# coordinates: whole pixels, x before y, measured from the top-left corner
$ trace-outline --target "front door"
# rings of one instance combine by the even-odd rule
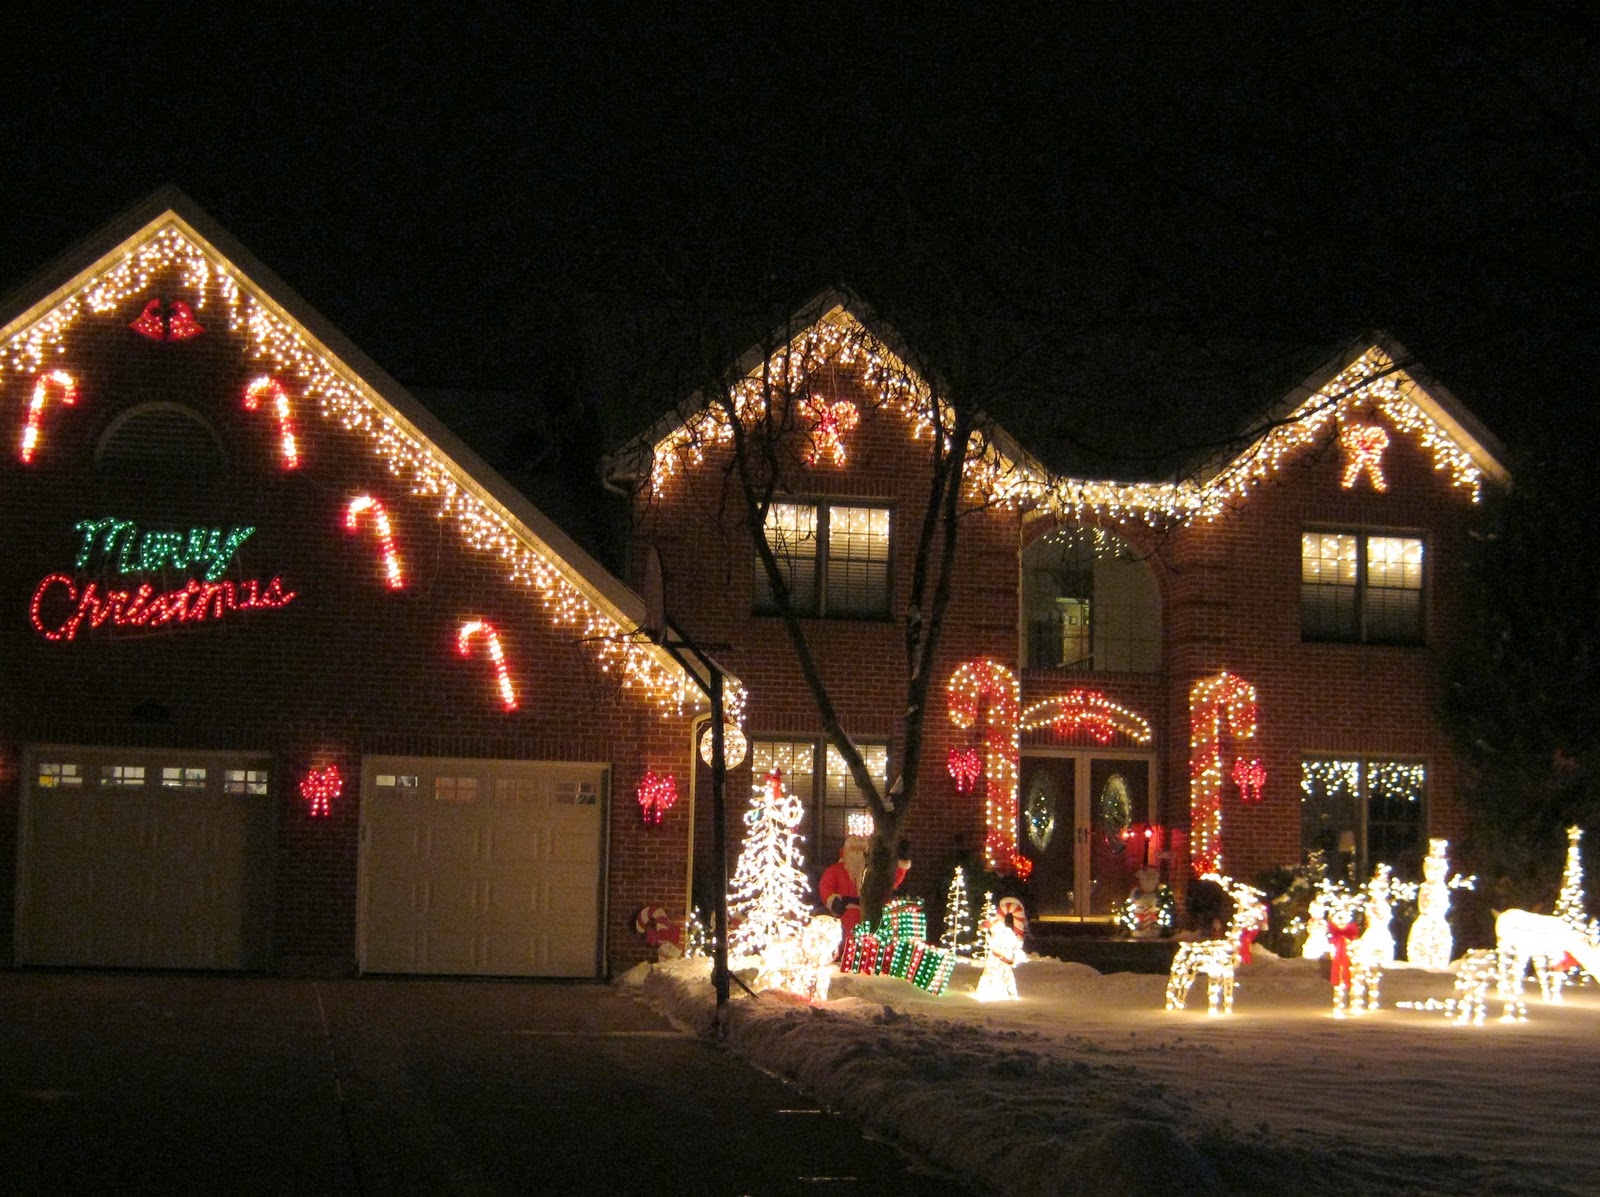
[[[1145,865],[1143,842],[1124,836],[1133,824],[1154,821],[1154,773],[1152,759],[1148,755],[1066,751],[1023,758],[1019,797],[1019,845],[1035,866],[1029,882],[1037,917],[1105,917],[1135,887],[1137,871]]]

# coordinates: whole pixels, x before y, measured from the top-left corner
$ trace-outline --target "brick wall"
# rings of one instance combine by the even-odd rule
[[[78,377],[78,404],[48,408],[38,458],[25,468],[10,448],[0,458],[0,526],[6,529],[7,555],[0,572],[0,660],[0,852],[8,882],[0,886],[0,924],[10,931],[20,746],[30,742],[248,749],[272,753],[277,811],[275,938],[278,957],[348,967],[354,959],[360,756],[367,752],[613,763],[607,930],[611,968],[622,967],[645,955],[631,924],[638,904],[680,895],[687,816],[676,811],[662,828],[643,831],[631,795],[646,767],[687,779],[688,717],[663,718],[647,698],[621,688],[570,631],[557,629],[536,593],[507,579],[505,566],[490,553],[466,550],[453,524],[384,468],[364,437],[323,416],[308,397],[295,399],[301,468],[283,469],[274,415],[242,410],[242,395],[261,368],[213,303],[200,311],[207,334],[186,343],[149,342],[125,327],[137,305],[80,320],[55,364]],[[81,628],[75,640],[51,642],[29,625],[29,606],[40,579],[58,573],[126,588],[126,579],[95,564],[76,570],[77,520],[130,519],[144,529],[255,526],[228,577],[281,578],[297,597],[282,609],[233,613],[223,620],[153,629]],[[184,403],[210,421],[228,457],[227,472],[209,477],[115,473],[95,468],[96,446],[124,412],[151,400]],[[404,591],[385,588],[371,531],[345,532],[344,505],[365,490],[387,504],[408,578]],[[455,654],[456,628],[473,616],[497,626],[521,697],[518,711],[502,709],[485,657]],[[336,761],[350,780],[330,819],[309,819],[294,787],[312,761]],[[32,378],[11,371],[0,376],[5,445],[14,445]]]

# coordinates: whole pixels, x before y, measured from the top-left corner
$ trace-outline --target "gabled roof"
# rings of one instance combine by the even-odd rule
[[[1233,443],[1246,446],[1176,482],[1135,482],[1071,477],[1052,472],[993,420],[983,420],[979,457],[969,466],[969,483],[991,501],[1029,511],[1078,518],[1138,519],[1153,525],[1214,518],[1247,496],[1299,450],[1308,448],[1348,419],[1380,412],[1396,429],[1415,438],[1453,482],[1477,502],[1484,477],[1503,486],[1511,481],[1500,442],[1446,388],[1428,376],[1403,347],[1382,333],[1351,340],[1260,417]],[[761,401],[762,379],[779,375],[795,381],[817,365],[854,360],[862,364],[867,383],[884,405],[903,414],[915,436],[928,435],[944,403],[908,366],[893,332],[846,290],[830,289],[809,300],[780,330],[776,350],[752,349],[734,363],[736,405]],[[704,446],[729,439],[722,411],[697,394],[604,460],[607,479],[659,486],[700,459]]]
[[[433,497],[440,516],[454,522],[466,550],[498,557],[512,580],[529,587],[555,625],[569,628],[588,642],[602,668],[619,673],[624,685],[640,689],[668,712],[695,704],[686,676],[665,651],[637,633],[647,616],[643,599],[605,569],[484,462],[424,407],[178,190],[165,187],[63,256],[0,307],[0,316],[15,312],[0,327],[0,373],[35,373],[83,312],[105,312],[132,302],[161,274],[176,273],[200,309],[211,295],[220,296],[229,328],[247,338],[252,352],[310,401],[321,418],[338,420],[353,435],[367,437],[376,456],[419,494]]]

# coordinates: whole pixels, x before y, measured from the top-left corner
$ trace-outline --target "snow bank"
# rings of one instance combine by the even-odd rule
[[[1242,970],[1232,1017],[1207,1017],[1202,980],[1184,1013],[1163,1010],[1164,977],[1113,973],[1045,959],[1018,968],[1019,1002],[982,1004],[971,999],[978,970],[960,965],[947,995],[933,999],[903,981],[880,977],[837,976],[829,1003],[812,1008],[779,994],[734,998],[729,1007],[727,1043],[753,1063],[796,1082],[820,1101],[984,1190],[1017,1194],[1359,1194],[1446,1194],[1567,1195],[1600,1191],[1600,1147],[1589,1093],[1600,1068],[1600,992],[1585,985],[1557,1006],[1530,999],[1527,1023],[1457,1027],[1440,1013],[1395,1008],[1395,1002],[1449,998],[1452,974],[1398,966],[1385,974],[1383,1011],[1335,1020],[1323,964],[1262,956]],[[711,1035],[715,1012],[707,960],[643,966],[623,979],[680,1026]]]

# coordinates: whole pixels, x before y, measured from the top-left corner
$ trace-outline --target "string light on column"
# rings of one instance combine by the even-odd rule
[[[994,660],[978,660],[961,665],[947,683],[949,717],[957,727],[972,728],[983,718],[984,769],[987,776],[984,855],[986,867],[995,872],[1014,874],[1026,880],[1033,862],[1017,851],[1017,804],[1019,741],[1019,686],[1014,672]]]
[[[1198,876],[1222,872],[1222,807],[1223,767],[1222,738],[1225,732],[1239,739],[1253,738],[1257,730],[1257,700],[1255,688],[1238,676],[1225,671],[1215,676],[1195,682],[1190,691],[1191,727],[1190,771],[1192,864]]]
[[[394,542],[392,526],[385,504],[371,495],[363,494],[352,499],[346,509],[345,526],[347,531],[356,532],[362,517],[366,516],[371,524],[378,540],[380,558],[384,568],[386,583],[390,589],[402,589],[404,584],[401,565]]]
[[[20,460],[25,464],[31,463],[39,443],[41,422],[45,406],[51,395],[55,394],[60,403],[69,406],[76,404],[78,396],[78,388],[75,379],[63,370],[53,370],[39,375],[32,393],[20,446]]]
[[[517,710],[518,703],[499,635],[493,625],[483,620],[472,620],[462,624],[458,632],[457,643],[458,654],[465,657],[470,655],[472,640],[480,637],[486,645],[504,708],[508,711]]]

